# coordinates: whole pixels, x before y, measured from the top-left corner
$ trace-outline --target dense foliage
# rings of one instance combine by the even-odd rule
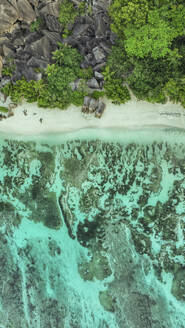
[[[75,6],[71,1],[67,0],[63,0],[60,6],[59,21],[60,23],[63,28],[63,37],[67,37],[67,36],[70,32],[70,26],[72,26],[78,16],[83,14],[85,10],[85,2],[81,2],[78,6]]]
[[[82,61],[82,57],[77,50],[70,47],[66,45],[60,44],[58,49],[53,53],[53,63],[46,68],[43,79],[36,81],[26,81],[24,78],[20,80],[13,84],[11,83],[6,84],[2,91],[6,96],[10,95],[13,102],[18,104],[23,98],[30,102],[38,101],[38,105],[42,107],[58,107],[62,109],[66,108],[72,103],[78,106],[83,104],[84,97],[87,93],[85,86],[85,81],[91,77],[92,77],[92,69],[80,69],[80,62]],[[80,78],[80,85],[77,90],[73,91],[72,90],[70,83]]]
[[[105,95],[116,103],[124,103],[130,99],[130,95],[128,89],[130,88],[138,99],[156,102],[165,103],[169,99],[174,102],[179,102],[185,107],[185,0],[111,0],[109,8],[109,14],[111,18],[111,30],[116,33],[117,37],[116,43],[112,48],[107,60],[103,73],[104,77],[104,89],[101,91],[94,91],[91,96],[97,99]],[[24,78],[13,84],[9,82],[2,90],[5,95],[11,95],[12,100],[16,103],[21,101],[24,97],[28,102],[34,101],[38,101],[38,105],[44,107],[53,107],[66,108],[69,104],[82,105],[84,96],[89,92],[84,82],[93,76],[92,68],[84,69],[80,69],[80,63],[84,60],[77,50],[69,46],[63,44],[59,44],[59,49],[53,53],[53,61],[44,72],[42,80],[38,81],[26,81]],[[59,21],[63,29],[63,37],[69,35],[76,18],[80,15],[91,14],[91,6],[85,1],[80,2],[79,5],[75,5],[69,0],[63,0],[60,6]],[[10,63],[4,64],[2,72],[3,76],[12,76],[15,67],[10,58]],[[42,26],[42,21],[39,17],[31,26],[32,31],[38,30]],[[71,84],[75,81],[80,79],[77,90],[73,91]]]
[[[122,78],[129,86],[138,98],[153,102],[160,102],[164,103],[168,97],[175,102],[180,102],[185,107],[185,45],[185,2],[182,0],[112,0],[109,11],[112,22],[111,28],[118,36],[117,42],[108,58],[106,69],[112,77],[112,87],[114,82],[113,80]]]

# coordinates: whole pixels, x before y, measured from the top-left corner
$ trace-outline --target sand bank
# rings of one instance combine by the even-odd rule
[[[154,126],[172,126],[180,128],[185,128],[185,109],[181,106],[176,104],[168,103],[164,105],[160,104],[153,104],[142,101],[132,100],[122,105],[115,105],[107,100],[106,103],[107,105],[101,119],[95,118],[93,114],[87,115],[82,114],[80,107],[71,106],[66,110],[37,108],[36,103],[29,104],[27,103],[23,103],[14,109],[14,116],[4,119],[0,123],[0,132],[8,134],[29,135],[47,134],[67,132],[80,129],[87,128],[131,128],[131,129]],[[8,100],[4,104],[2,98],[0,100],[0,105],[8,106]]]

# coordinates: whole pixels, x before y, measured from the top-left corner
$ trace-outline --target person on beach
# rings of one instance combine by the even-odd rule
[[[43,119],[41,117],[40,120],[39,120],[41,124],[43,121]]]

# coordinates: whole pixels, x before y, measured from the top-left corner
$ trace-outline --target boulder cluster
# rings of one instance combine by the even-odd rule
[[[63,42],[74,47],[78,48],[79,52],[84,56],[84,60],[81,64],[81,68],[86,68],[91,66],[93,70],[93,78],[87,81],[87,85],[91,94],[94,91],[102,91],[104,80],[104,76],[100,73],[106,64],[106,59],[111,50],[111,48],[115,41],[116,36],[110,29],[110,17],[108,16],[107,9],[110,1],[102,0],[94,0],[92,4],[92,14],[79,17],[75,22],[72,28],[72,32],[70,36],[63,40]],[[82,112],[87,113],[91,113],[95,111],[95,116],[100,118],[104,110],[105,106],[101,101],[95,100],[89,97],[84,97],[84,105],[82,108]],[[75,3],[77,3],[77,0],[71,0]]]
[[[66,39],[62,38],[62,27],[58,20],[60,8],[61,0],[1,0],[0,7],[0,78],[3,64],[9,58],[13,59],[13,63],[15,66],[15,70],[11,79],[12,83],[24,76],[28,80],[37,80],[41,79],[42,75],[38,69],[44,69],[51,62],[52,52],[58,48],[58,42],[62,42],[77,48],[84,58],[80,68],[92,67],[94,75],[87,83],[90,93],[96,90],[102,91],[103,85],[103,76],[100,72],[106,63],[106,58],[115,39],[115,35],[110,31],[110,19],[107,13],[107,8],[110,2],[106,0],[90,0],[88,8],[92,8],[84,15],[78,16],[75,21],[69,28],[71,30],[70,35]],[[34,31],[30,30],[30,24],[40,18],[42,27]],[[85,99],[84,102],[85,112],[92,111],[92,107],[87,106],[93,101]],[[77,6],[82,0],[70,0]],[[73,85],[74,90],[78,88],[78,80]],[[1,79],[1,87],[8,81]],[[101,108],[105,107],[100,104]]]
[[[0,24],[0,54],[5,62],[8,58],[13,58],[13,62],[16,68],[11,81],[15,81],[19,79],[23,76],[28,80],[37,80],[41,78],[40,74],[35,72],[35,68],[46,68],[51,60],[52,51],[56,50],[58,46],[57,43],[62,41],[61,33],[62,29],[58,21],[59,11],[59,0],[53,2],[34,0],[11,0],[13,1],[3,0],[0,5],[0,17],[1,15]],[[35,21],[38,17],[42,17],[43,28],[32,32],[30,29],[30,23]]]

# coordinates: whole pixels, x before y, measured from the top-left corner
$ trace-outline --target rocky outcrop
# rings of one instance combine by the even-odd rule
[[[28,80],[32,79],[37,80],[41,78],[41,74],[35,73],[35,68],[46,68],[48,64],[51,60],[52,52],[56,50],[58,46],[58,42],[62,41],[61,33],[62,29],[57,19],[59,12],[59,2],[58,0],[51,3],[37,0],[14,0],[10,2],[3,0],[3,2],[0,6],[1,10],[0,15],[0,25],[4,24],[1,32],[11,31],[11,33],[3,33],[0,37],[0,54],[5,59],[12,57],[16,68],[11,81],[15,81],[23,76]],[[35,31],[30,30],[30,23],[34,21],[38,16],[42,23],[42,27]],[[7,19],[8,25],[2,22]],[[8,21],[8,14],[10,18]]]
[[[28,0],[14,0],[10,2],[11,1],[5,0],[1,0],[0,7],[0,17],[1,15],[0,24],[0,34],[4,33],[5,32],[9,32],[13,31],[16,26],[16,21],[23,21],[27,23],[31,23],[36,17],[36,14]]]
[[[73,27],[72,32],[70,36],[63,40],[63,42],[74,47],[78,48],[79,52],[84,56],[84,60],[81,64],[81,68],[86,68],[90,66],[93,68],[94,76],[92,79],[87,82],[87,86],[91,89],[98,90],[102,91],[104,80],[102,73],[101,75],[101,71],[106,64],[107,55],[110,53],[112,45],[115,43],[116,35],[110,31],[110,19],[107,12],[109,1],[101,0],[93,0],[92,3],[92,16],[86,15],[82,17],[77,18]],[[84,102],[82,109],[82,113],[90,113],[95,111],[93,104],[93,110],[89,105],[89,101],[94,104],[94,100],[88,98],[90,97],[85,97]],[[98,108],[99,108],[95,115],[97,117],[101,117],[105,107],[102,103]],[[72,2],[76,4],[80,2],[79,0],[72,0]]]
[[[10,32],[13,30],[13,26],[14,24],[17,20],[19,16],[15,1],[13,1],[11,2],[15,4],[15,6],[9,3],[8,0],[1,0],[0,7],[0,34],[4,33],[5,32]]]
[[[103,102],[90,97],[91,96],[87,96],[85,97],[84,98],[84,103],[82,107],[82,113],[89,114],[95,113],[95,117],[100,118],[102,118],[101,117],[103,113],[105,108],[105,104]]]
[[[36,15],[31,5],[28,1],[29,0],[17,0],[17,7],[18,15],[18,19],[22,21],[22,20],[28,23],[31,23],[36,17]]]
[[[53,27],[55,22],[57,27],[58,23],[55,18],[59,16],[59,5],[60,1],[56,0],[52,2],[37,0],[1,0],[0,5],[0,34],[7,32],[11,32],[17,27],[16,22],[21,23],[29,24],[36,19],[39,15],[46,16],[48,24],[53,25]]]
[[[57,0],[53,2],[51,2],[45,3],[44,6],[42,1],[40,6],[42,6],[41,11],[40,9],[40,14],[47,15],[51,15],[57,17],[59,16],[59,5],[61,1]]]
[[[19,79],[23,76],[29,80],[38,80],[43,76],[35,72],[35,68],[44,69],[51,62],[52,56],[52,52],[58,48],[58,42],[62,42],[78,49],[84,58],[80,68],[88,68],[90,65],[93,69],[94,77],[87,82],[89,94],[96,90],[102,90],[104,81],[101,71],[106,64],[106,60],[111,48],[115,41],[115,37],[110,29],[110,20],[107,13],[108,1],[102,0],[92,0],[91,5],[92,13],[77,17],[73,25],[70,26],[71,34],[66,38],[62,40],[62,28],[58,20],[60,0],[49,1],[33,0],[1,0],[0,7],[0,54],[4,59],[13,58],[13,62],[15,66],[15,70],[12,79],[13,82]],[[41,26],[30,30],[30,24],[39,18]],[[76,5],[80,4],[81,0],[71,0]],[[78,87],[78,83],[74,82],[73,88],[75,91]],[[2,65],[0,61],[0,74]]]

